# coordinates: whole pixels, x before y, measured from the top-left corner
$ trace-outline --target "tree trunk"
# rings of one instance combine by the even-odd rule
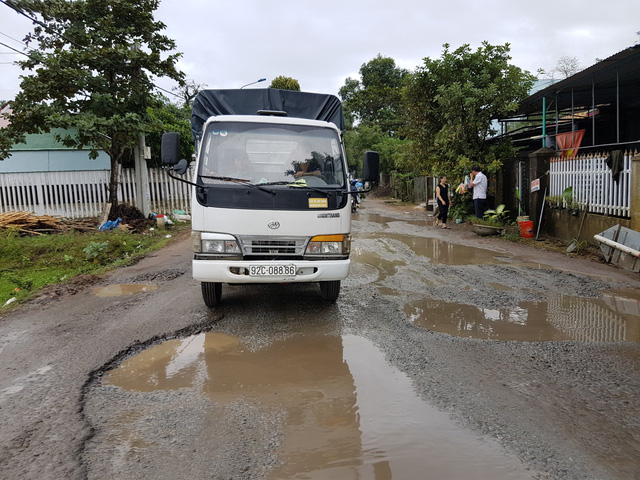
[[[112,204],[111,212],[117,208],[118,204],[117,194],[118,184],[118,159],[112,154],[110,154],[110,171],[109,190],[108,202]]]

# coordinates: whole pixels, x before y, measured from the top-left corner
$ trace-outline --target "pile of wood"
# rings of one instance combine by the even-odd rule
[[[92,221],[64,221],[59,217],[44,215],[37,215],[31,212],[17,211],[8,211],[10,212],[0,213],[0,230],[11,229],[19,232],[24,235],[37,235],[66,232],[72,230],[83,231],[96,230],[96,224]]]

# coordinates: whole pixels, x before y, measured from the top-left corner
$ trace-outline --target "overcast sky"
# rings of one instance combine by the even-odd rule
[[[446,0],[437,2],[421,0],[324,0],[320,1],[282,0],[271,2],[260,0],[162,0],[155,17],[166,24],[165,34],[174,39],[183,56],[179,66],[189,78],[213,88],[237,88],[263,77],[268,81],[248,88],[267,87],[274,77],[283,75],[297,79],[304,91],[336,94],[347,77],[358,78],[359,67],[379,54],[394,59],[399,66],[412,70],[421,64],[424,57],[439,58],[444,43],[450,43],[452,50],[467,42],[475,49],[485,40],[492,44],[511,43],[512,63],[535,74],[538,67],[550,71],[562,56],[577,57],[581,69],[638,43],[640,27],[640,0]],[[21,49],[21,45],[5,35],[21,40],[31,28],[30,22],[0,3],[0,42]],[[19,57],[0,45],[0,99],[11,99],[18,91],[20,70],[9,63]],[[157,81],[158,85],[171,90],[172,83]]]

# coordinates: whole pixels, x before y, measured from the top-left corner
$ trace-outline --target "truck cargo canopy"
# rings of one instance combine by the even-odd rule
[[[341,102],[335,95],[311,93],[268,88],[266,89],[246,89],[201,90],[195,98],[192,109],[191,124],[193,139],[199,139],[202,135],[203,126],[209,117],[217,115],[256,115],[259,110],[285,111],[289,117],[328,121],[335,124],[341,132],[345,130]]]

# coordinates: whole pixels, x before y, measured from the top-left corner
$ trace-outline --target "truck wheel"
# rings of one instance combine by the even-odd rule
[[[340,291],[341,283],[338,279],[338,281],[329,281],[319,282],[321,294],[324,299],[331,302],[335,302],[338,298]]]
[[[201,282],[202,294],[203,300],[207,307],[212,308],[217,306],[221,303],[221,298],[222,284],[218,282]]]

